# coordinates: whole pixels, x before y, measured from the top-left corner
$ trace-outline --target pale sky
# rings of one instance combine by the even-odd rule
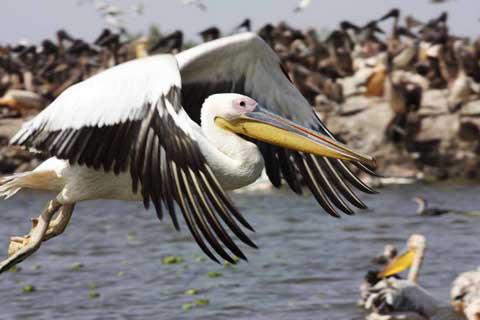
[[[214,24],[227,32],[247,17],[251,19],[255,30],[268,22],[274,23],[284,20],[298,28],[313,27],[319,29],[325,28],[330,30],[337,26],[339,21],[346,20],[361,24],[384,13],[392,7],[400,7],[403,15],[412,14],[420,20],[427,20],[445,10],[449,12],[449,24],[452,31],[459,35],[475,36],[480,35],[480,0],[450,0],[443,4],[431,4],[429,0],[311,0],[310,6],[303,12],[294,15],[293,10],[298,0],[203,0],[208,8],[205,12],[194,6],[183,5],[181,0],[110,0],[129,12],[130,7],[141,2],[144,4],[144,15],[129,18],[127,28],[134,33],[148,30],[150,24],[156,24],[165,32],[180,29],[186,33],[187,39],[198,40],[197,32]],[[102,19],[96,11],[92,0],[1,0],[0,21],[0,43],[14,43],[21,39],[37,42],[48,37],[52,37],[57,29],[64,28],[73,35],[91,40],[100,32],[104,24]]]

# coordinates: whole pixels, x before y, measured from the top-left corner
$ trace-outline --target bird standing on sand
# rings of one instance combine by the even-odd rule
[[[374,159],[356,152],[335,140],[305,99],[291,83],[282,69],[280,60],[266,43],[254,34],[245,33],[213,41],[173,55],[151,56],[121,64],[69,88],[36,117],[24,125],[10,143],[34,149],[53,156],[33,171],[5,177],[0,181],[0,196],[10,197],[23,188],[53,191],[56,195],[34,223],[29,236],[12,238],[8,259],[0,263],[0,273],[20,262],[37,250],[42,242],[63,232],[77,202],[95,199],[112,199],[142,201],[147,209],[152,202],[160,219],[167,210],[176,229],[180,226],[176,215],[175,205],[179,208],[192,235],[205,254],[213,260],[218,261],[211,249],[228,262],[235,262],[231,255],[247,259],[227,231],[225,226],[247,245],[256,247],[240,227],[254,230],[233,205],[226,192],[252,183],[259,177],[264,167],[274,186],[279,187],[283,178],[295,193],[301,193],[303,181],[324,209],[331,215],[338,216],[335,206],[348,214],[354,213],[344,199],[361,209],[366,207],[345,181],[365,192],[375,192],[355,176],[343,161],[351,162],[364,171],[373,173]],[[58,210],[58,216],[51,220]]]

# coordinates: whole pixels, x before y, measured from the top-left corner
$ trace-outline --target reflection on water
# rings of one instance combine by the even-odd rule
[[[158,222],[153,211],[145,212],[139,203],[107,202],[80,203],[65,234],[44,244],[40,251],[21,265],[21,272],[0,275],[0,296],[2,317],[16,319],[47,319],[58,318],[81,319],[172,319],[184,318],[207,319],[307,319],[363,319],[363,313],[355,305],[358,295],[358,286],[369,264],[370,258],[383,250],[383,245],[391,242],[401,248],[411,233],[423,233],[428,241],[425,261],[420,278],[421,284],[446,305],[450,286],[457,273],[477,267],[480,263],[480,248],[479,244],[480,215],[449,215],[438,217],[419,217],[415,215],[415,204],[409,200],[413,195],[422,195],[435,205],[462,210],[478,210],[479,186],[394,186],[380,191],[380,195],[362,197],[370,208],[352,217],[332,218],[322,212],[312,197],[297,197],[286,191],[233,194],[235,202],[258,232],[251,236],[259,246],[259,251],[243,247],[250,261],[236,266],[219,266],[204,259],[183,226],[181,233],[175,232],[169,221]],[[9,236],[25,234],[29,228],[29,218],[36,215],[50,197],[44,194],[24,193],[11,200],[1,202],[0,255],[5,256]],[[182,256],[184,263],[166,265],[160,262],[168,255]],[[28,283],[37,289],[29,294],[21,291]],[[209,299],[209,305],[195,306],[196,299]],[[197,295],[186,295],[185,291],[191,288],[197,289]],[[216,277],[212,277],[211,271],[216,271]]]

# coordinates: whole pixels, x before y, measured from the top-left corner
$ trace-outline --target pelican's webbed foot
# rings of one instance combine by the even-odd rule
[[[58,201],[52,199],[42,213],[38,218],[32,220],[32,228],[29,234],[24,237],[12,237],[9,247],[8,253],[9,257],[0,263],[0,273],[6,271],[15,265],[19,263],[34,253],[40,246],[46,235],[51,220],[54,214],[60,209],[61,205]]]

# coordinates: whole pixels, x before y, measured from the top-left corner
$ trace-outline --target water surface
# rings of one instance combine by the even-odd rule
[[[286,191],[248,192],[231,196],[257,232],[251,236],[261,249],[255,250],[243,247],[250,262],[227,268],[197,257],[202,255],[183,224],[181,233],[175,232],[169,220],[158,222],[154,212],[143,210],[141,204],[109,201],[82,203],[77,206],[70,225],[64,234],[44,244],[36,254],[21,264],[19,272],[0,275],[0,319],[264,319],[363,319],[364,313],[356,307],[359,284],[370,265],[369,261],[389,242],[402,248],[411,233],[423,233],[427,238],[427,251],[419,282],[444,304],[448,304],[450,284],[459,272],[473,269],[480,265],[480,216],[451,214],[439,217],[420,217],[415,215],[415,205],[409,198],[422,194],[434,205],[462,210],[479,210],[480,186],[417,185],[384,188],[379,196],[362,196],[370,209],[338,220],[327,216],[310,196],[297,197]],[[49,199],[50,195],[25,192],[7,201],[0,202],[0,256],[5,256],[9,236],[26,234],[29,228],[29,218],[37,215]],[[209,305],[184,310],[181,306],[197,299],[209,299]],[[182,256],[184,263],[164,266],[161,259],[170,255]],[[37,289],[29,294],[21,291],[28,283]],[[183,293],[190,288],[198,289],[198,295],[188,296]],[[216,278],[208,277],[211,270],[222,274]],[[101,295],[94,299],[92,291]]]

